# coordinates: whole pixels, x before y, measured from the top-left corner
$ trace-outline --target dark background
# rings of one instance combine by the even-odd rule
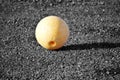
[[[0,0],[0,80],[120,80],[120,0]],[[38,44],[35,38],[35,29],[38,22],[43,18],[50,15],[55,15],[60,17],[66,21],[69,26],[70,30],[70,36],[68,42],[61,49],[54,51],[50,51],[43,48]]]

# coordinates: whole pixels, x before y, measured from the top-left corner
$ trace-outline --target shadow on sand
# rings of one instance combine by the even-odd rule
[[[104,49],[113,48],[120,47],[120,43],[112,43],[105,42],[101,43],[93,43],[87,44],[89,43],[81,44],[74,44],[66,46],[64,46],[60,49],[64,51],[65,49],[65,51],[68,50],[85,50],[94,48],[97,49]]]

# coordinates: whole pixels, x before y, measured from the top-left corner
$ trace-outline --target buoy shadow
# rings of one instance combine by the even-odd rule
[[[67,50],[86,50],[94,48],[97,49],[104,49],[113,48],[120,47],[120,43],[113,43],[103,42],[101,43],[93,43],[87,44],[89,43],[81,44],[74,44],[66,46],[63,46],[60,50],[66,51]]]

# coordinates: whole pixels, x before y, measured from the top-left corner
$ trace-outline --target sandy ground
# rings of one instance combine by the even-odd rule
[[[0,80],[120,80],[120,0],[0,0]],[[50,15],[55,15],[60,17],[66,21],[69,26],[70,30],[70,36],[68,42],[64,46],[64,47],[58,50],[54,51],[50,51],[43,48],[38,44],[35,38],[35,29],[38,22],[43,18]]]

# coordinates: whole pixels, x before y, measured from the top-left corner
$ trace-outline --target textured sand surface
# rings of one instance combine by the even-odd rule
[[[0,0],[0,80],[120,80],[120,0]],[[66,21],[69,26],[70,30],[70,36],[68,41],[63,48],[55,51],[50,51],[43,48],[38,44],[35,38],[35,29],[38,22],[43,18],[50,15],[55,15],[60,17]]]

